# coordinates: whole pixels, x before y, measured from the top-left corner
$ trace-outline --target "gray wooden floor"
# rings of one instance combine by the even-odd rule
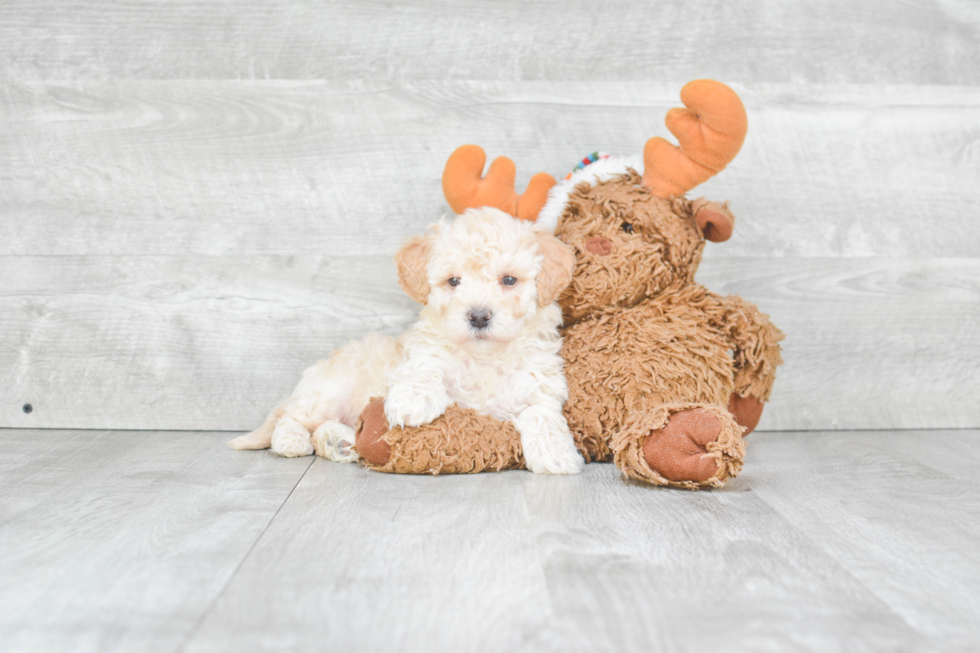
[[[517,651],[967,651],[980,649],[980,499],[974,479],[980,462],[978,430],[770,433],[751,435],[746,472],[721,491],[690,493],[627,484],[610,465],[591,465],[578,477],[536,476],[526,472],[440,477],[387,476],[319,459],[280,459],[267,452],[232,452],[222,445],[227,433],[4,430],[0,432],[0,646],[3,651]]]

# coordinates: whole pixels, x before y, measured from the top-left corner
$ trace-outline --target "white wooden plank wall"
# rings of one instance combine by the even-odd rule
[[[718,292],[736,292],[759,304],[786,331],[785,360],[763,430],[980,427],[980,103],[980,4],[953,0],[912,4],[884,2],[620,2],[225,3],[5,2],[0,6],[0,427],[241,430],[253,427],[292,386],[305,366],[368,329],[396,332],[411,321],[416,306],[398,290],[390,257],[401,241],[447,211],[438,183],[443,162],[455,146],[471,141],[517,160],[519,185],[540,169],[561,177],[588,151],[637,152],[650,135],[668,135],[661,123],[684,81],[715,76],[738,90],[750,111],[750,139],[731,167],[698,191],[731,202],[740,220],[732,242],[709,246],[700,279]]]

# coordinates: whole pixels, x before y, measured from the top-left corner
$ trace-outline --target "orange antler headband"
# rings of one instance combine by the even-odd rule
[[[747,131],[747,119],[745,109],[737,95],[724,84],[711,80],[696,80],[685,85],[681,91],[681,100],[687,108],[674,108],[669,111],[665,120],[667,127],[679,142],[679,148],[660,137],[650,138],[644,149],[644,182],[655,195],[664,198],[678,197],[720,172],[739,152]],[[450,206],[457,214],[471,208],[487,206],[498,208],[524,220],[534,221],[547,201],[549,191],[556,183],[553,177],[545,173],[534,174],[522,196],[517,194],[515,188],[515,165],[508,157],[499,157],[493,161],[486,175],[482,176],[487,154],[477,145],[464,145],[453,152],[446,164],[443,175],[443,191]]]
[[[464,145],[455,150],[446,163],[442,180],[444,195],[451,208],[458,214],[467,209],[488,206],[500,209],[523,220],[534,221],[547,200],[548,190],[557,183],[552,176],[545,173],[538,173],[532,177],[525,192],[519,196],[515,189],[516,166],[508,157],[499,157],[494,160],[485,176],[481,176],[486,160],[486,155],[483,149],[475,145]]]
[[[675,108],[668,112],[665,122],[671,133],[678,139],[680,146],[676,147],[662,138],[656,137],[649,140],[644,149],[644,182],[657,196],[665,198],[680,196],[721,171],[738,153],[744,141],[747,129],[747,117],[744,107],[736,94],[722,83],[711,80],[696,80],[685,85],[681,92],[681,99],[687,109]]]

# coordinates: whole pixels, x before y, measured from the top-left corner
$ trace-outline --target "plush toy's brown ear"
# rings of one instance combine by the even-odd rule
[[[699,199],[691,203],[696,222],[706,239],[713,242],[724,242],[730,238],[734,229],[735,219],[726,202],[720,205],[703,199]]]
[[[426,304],[429,292],[428,274],[427,270],[432,248],[432,236],[415,236],[399,248],[395,255],[399,284],[407,294],[419,303]]]
[[[544,260],[537,279],[538,301],[539,307],[544,307],[557,299],[560,294],[571,281],[576,265],[576,257],[572,248],[552,235],[543,233],[538,235],[538,246]]]

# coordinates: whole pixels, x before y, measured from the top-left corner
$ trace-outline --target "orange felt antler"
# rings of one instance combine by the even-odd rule
[[[493,161],[486,175],[481,177],[486,160],[486,155],[483,149],[475,145],[464,145],[455,150],[447,161],[442,178],[443,190],[447,201],[455,213],[461,213],[467,209],[488,206],[500,209],[523,220],[534,221],[547,200],[548,191],[556,184],[554,178],[546,173],[538,173],[532,177],[525,192],[518,197],[515,188],[516,167],[508,157],[499,157]]]
[[[685,85],[681,92],[681,99],[687,109],[675,108],[668,112],[665,122],[669,130],[679,141],[679,148],[660,137],[649,139],[644,149],[644,182],[659,198],[678,197],[721,171],[738,153],[744,141],[747,129],[747,119],[745,109],[737,95],[727,85],[711,80],[696,80]]]

